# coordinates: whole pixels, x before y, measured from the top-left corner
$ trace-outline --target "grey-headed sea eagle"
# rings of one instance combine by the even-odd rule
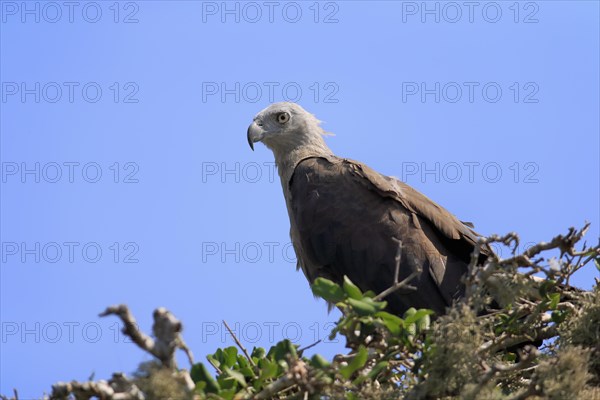
[[[341,283],[345,274],[364,291],[370,290],[380,293],[394,284],[399,240],[402,246],[399,281],[415,273],[410,283],[416,290],[399,290],[387,296],[388,310],[400,315],[410,307],[433,309],[438,315],[463,294],[464,289],[461,279],[467,271],[469,260],[479,235],[445,209],[403,182],[381,174],[359,162],[335,156],[325,143],[319,120],[296,103],[283,102],[273,104],[257,114],[247,132],[247,139],[253,150],[255,142],[262,142],[273,152],[280,177],[291,225],[290,234],[299,265],[310,283],[320,276]],[[482,257],[486,256],[485,248]]]

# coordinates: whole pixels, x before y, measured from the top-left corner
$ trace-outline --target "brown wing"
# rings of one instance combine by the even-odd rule
[[[341,283],[345,274],[363,290],[383,291],[393,284],[398,245],[394,238],[402,240],[400,280],[420,268],[422,272],[411,284],[417,287],[416,291],[399,291],[387,298],[390,311],[400,314],[410,307],[434,309],[438,314],[444,313],[445,307],[462,294],[461,277],[466,273],[469,257],[478,235],[447,211],[404,183],[382,175],[362,164],[349,160],[332,157],[328,158],[307,158],[298,164],[289,184],[291,212],[298,232],[296,246],[299,251],[298,258],[307,277],[311,282],[318,277],[325,277]]]

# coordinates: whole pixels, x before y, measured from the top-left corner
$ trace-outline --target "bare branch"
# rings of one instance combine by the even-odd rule
[[[408,284],[412,279],[421,274],[422,270],[420,267],[418,270],[412,272],[410,275],[400,282],[399,281],[399,273],[401,261],[402,249],[402,241],[395,238],[391,238],[398,243],[398,247],[395,259],[396,267],[395,265],[394,281],[393,285],[376,296],[374,298],[375,301],[380,301],[392,293],[396,291],[401,289],[414,291],[417,288]]]
[[[259,400],[264,400],[273,398],[276,394],[291,387],[295,385],[296,383],[291,374],[287,374],[282,377],[278,379],[274,382],[270,384],[260,392],[255,395],[252,399]]]
[[[467,398],[477,398],[477,393],[478,395],[486,384],[487,384],[495,377],[499,374],[506,374],[527,369],[531,366],[540,352],[533,346],[526,346],[521,353],[521,360],[517,363],[511,365],[507,365],[499,363],[493,363],[491,367],[487,367],[487,370],[478,383],[469,393],[463,396]],[[483,366],[486,366],[485,362]]]
[[[159,355],[154,353],[157,351],[155,349],[156,345],[153,339],[139,330],[137,322],[134,316],[130,312],[127,306],[123,304],[120,305],[107,307],[105,311],[99,314],[100,317],[104,317],[110,315],[116,315],[120,318],[124,325],[122,332],[131,338],[134,343],[143,350],[151,353],[160,359]]]
[[[256,365],[244,346],[240,342],[235,334],[228,325],[224,319],[223,323],[233,338],[239,348],[242,350],[246,357],[248,359],[252,366],[256,367]]]
[[[401,239],[391,238],[398,243],[398,246],[397,251],[395,257],[395,266],[394,283],[398,282],[399,280],[399,273],[401,261],[402,251],[402,243]]]
[[[302,355],[304,351],[313,347],[317,345],[322,342],[322,339],[320,339],[315,342],[305,347],[301,348],[298,349],[298,354]]]
[[[182,349],[186,354],[191,365],[193,365],[193,355],[181,337],[181,332],[183,328],[182,323],[177,319],[169,311],[164,308],[159,308],[155,310],[153,314],[154,322],[152,329],[156,340],[141,332],[134,317],[131,313],[126,305],[110,306],[98,316],[116,315],[120,318],[124,325],[122,332],[129,337],[143,350],[150,353],[161,361],[162,365],[173,370],[177,369],[175,354],[176,349]]]
[[[516,346],[523,343],[539,340],[549,339],[558,335],[558,331],[556,326],[552,325],[530,331],[530,332],[518,335],[502,334],[498,340],[492,340],[485,343],[478,349],[480,353],[486,352],[492,354],[498,351]]]
[[[144,400],[145,396],[136,385],[131,382],[123,373],[115,373],[109,381],[102,380],[95,382],[90,381],[86,382],[59,382],[52,386],[52,392],[50,396],[50,400],[67,400],[72,393],[77,399],[89,400],[87,399],[97,398],[109,400]]]

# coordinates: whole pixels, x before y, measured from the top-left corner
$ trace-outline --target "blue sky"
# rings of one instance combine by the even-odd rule
[[[124,339],[116,319],[96,317],[108,304],[127,303],[144,329],[150,331],[152,310],[163,305],[184,321],[184,336],[199,361],[217,348],[234,344],[220,322],[225,319],[247,346],[269,346],[285,336],[304,346],[326,336],[339,313],[327,314],[325,303],[314,299],[302,274],[295,271],[295,258],[289,243],[289,222],[271,153],[261,145],[252,153],[246,141],[246,129],[255,114],[273,101],[294,100],[324,121],[324,129],[335,134],[326,140],[336,154],[363,161],[384,174],[400,177],[466,221],[473,221],[481,234],[519,232],[524,247],[590,221],[587,243],[595,243],[599,235],[599,5],[594,1],[482,2],[312,2],[204,2],[196,1],[76,2],[71,7],[60,2],[0,1],[1,243],[0,291],[2,332],[0,358],[0,393],[9,394],[15,386],[23,398],[39,396],[58,380],[108,378],[114,370],[129,372],[150,358]],[[343,350],[343,343],[323,343],[311,350],[329,356]],[[575,284],[590,288],[595,274],[591,270],[577,274]]]

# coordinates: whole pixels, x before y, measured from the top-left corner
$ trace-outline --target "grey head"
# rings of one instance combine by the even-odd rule
[[[261,142],[274,152],[276,156],[291,152],[303,147],[317,147],[323,150],[327,148],[322,138],[324,131],[320,126],[320,122],[315,116],[303,109],[300,105],[290,102],[281,102],[272,104],[257,114],[254,118],[252,124],[248,127],[247,136],[248,142],[252,150],[254,150],[254,143]]]

